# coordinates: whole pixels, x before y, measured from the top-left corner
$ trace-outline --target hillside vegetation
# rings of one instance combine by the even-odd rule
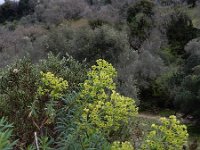
[[[200,134],[199,130],[200,117],[200,2],[196,0],[122,0],[28,0],[12,1],[8,0],[0,6],[0,143],[0,150],[16,149],[23,150],[49,150],[53,149],[68,150],[89,150],[93,149],[102,150],[180,150],[184,149],[193,150],[198,149]]]

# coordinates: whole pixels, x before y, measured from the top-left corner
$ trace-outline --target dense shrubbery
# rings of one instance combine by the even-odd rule
[[[6,21],[12,21],[20,18],[24,15],[26,15],[33,12],[34,10],[35,2],[31,0],[21,0],[18,2],[19,1],[6,0],[5,3],[0,6],[0,23],[2,23]]]
[[[83,90],[81,91],[80,100],[83,104],[85,106],[83,116],[82,114],[83,120],[83,126],[85,126],[89,133],[91,132],[99,132],[106,134],[108,137],[112,132],[112,137],[115,132],[128,127],[126,127],[129,123],[130,118],[134,117],[137,113],[137,108],[135,108],[135,101],[130,98],[122,96],[116,92],[116,86],[112,79],[116,77],[116,70],[112,66],[112,65],[103,60],[97,60],[97,66],[92,66],[92,71],[88,72],[88,79],[83,84]],[[91,126],[95,127],[93,131]]]
[[[2,84],[1,91],[1,111],[0,113],[7,117],[9,121],[13,123],[15,133],[13,137],[10,137],[12,132],[6,129],[12,126],[4,124],[4,120],[2,120],[2,124],[0,127],[0,135],[3,131],[7,136],[1,138],[5,141],[13,139],[20,139],[16,147],[19,148],[25,148],[29,143],[28,149],[32,149],[36,146],[49,149],[51,148],[66,149],[86,149],[90,148],[105,149],[128,149],[132,150],[134,146],[130,142],[134,140],[131,134],[134,122],[134,118],[137,114],[137,108],[133,99],[122,96],[116,92],[116,85],[113,80],[116,76],[116,71],[111,64],[101,59],[97,61],[97,65],[92,66],[90,71],[87,74],[87,78],[80,86],[79,91],[73,91],[67,90],[68,82],[61,77],[58,77],[50,72],[45,73],[40,71],[35,65],[31,64],[28,60],[25,59],[20,61],[12,68],[2,74],[1,79]],[[182,126],[178,124],[171,124],[172,127],[180,129]],[[175,139],[186,140],[182,136],[176,135]],[[182,132],[178,130],[181,135],[187,133],[187,131]],[[16,143],[10,144],[7,143],[5,146],[12,146]],[[39,140],[35,145],[33,144],[34,140]],[[170,130],[172,134],[176,134],[176,132]],[[73,67],[71,67],[71,72],[74,72]],[[49,60],[53,58],[51,54]],[[58,64],[55,62],[50,62],[53,64]],[[15,110],[14,116],[12,110]],[[32,82],[33,78],[36,81]]]
[[[7,117],[7,121],[14,124],[13,135],[9,141],[18,140],[17,148],[35,149],[34,141],[37,136],[40,149],[86,149],[90,148],[103,149],[139,149],[147,136],[155,145],[144,144],[149,147],[164,147],[153,141],[161,135],[166,136],[167,132],[159,130],[168,128],[162,123],[156,126],[156,135],[147,134],[149,128],[145,126],[148,121],[144,118],[137,117],[137,105],[142,110],[157,112],[164,107],[172,109],[177,112],[183,113],[183,117],[190,115],[198,121],[200,104],[199,100],[200,76],[199,30],[192,25],[198,22],[198,17],[192,18],[198,9],[199,5],[195,0],[187,1],[191,6],[197,5],[196,8],[190,8],[180,0],[161,0],[157,1],[147,0],[44,0],[37,1],[33,0],[21,0],[17,2],[6,1],[6,3],[0,6],[0,67],[6,67],[0,71],[0,115]],[[175,121],[174,126],[183,127]],[[20,59],[27,55],[30,59]],[[173,124],[171,119],[166,122]],[[8,142],[9,134],[5,140]],[[170,139],[164,141],[171,143]]]
[[[138,39],[137,43],[132,44],[135,48],[139,48],[138,45],[140,45],[142,41],[146,39],[148,37],[150,30],[153,26],[153,17],[152,19],[153,14],[153,10],[154,4],[152,1],[148,0],[142,0],[129,7],[127,13],[127,21],[130,28],[132,38]]]
[[[47,72],[51,72],[57,76],[61,77],[68,81],[69,86],[68,87],[69,90],[72,91],[77,91],[79,88],[79,83],[82,83],[86,78],[87,70],[87,66],[85,62],[84,61],[80,63],[80,62],[77,61],[70,56],[64,57],[56,56],[51,53],[49,53],[47,59],[40,60],[40,62],[37,66],[40,71]]]
[[[197,0],[187,0],[187,4],[191,5],[191,7],[195,7],[196,5]]]
[[[175,96],[175,103],[177,107],[181,109],[181,111],[185,113],[186,114],[191,114],[197,118],[199,117],[199,108],[198,110],[200,103],[199,98],[200,78],[200,74],[199,76],[200,70],[199,66],[200,64],[200,55],[199,51],[200,45],[199,39],[192,40],[194,41],[189,42],[185,48],[186,51],[189,55],[187,59],[186,60],[183,71],[184,71],[184,74],[182,79],[179,84],[179,88]]]
[[[178,12],[177,13],[175,16],[172,16],[171,23],[168,28],[167,32],[167,36],[169,41],[169,44],[172,50],[172,53],[176,55],[181,55],[185,54],[184,47],[189,41],[197,37],[197,29],[196,29],[193,27],[191,19],[186,15],[182,13]],[[178,27],[178,28],[175,27],[179,26]]]
[[[47,49],[56,53],[61,53],[62,55],[66,53],[70,54],[71,55],[75,58],[79,60],[82,60],[87,59],[87,61],[91,63],[91,62],[94,63],[94,60],[101,58],[113,63],[117,63],[119,60],[119,56],[121,53],[125,53],[131,49],[128,42],[128,38],[127,34],[123,31],[120,31],[115,29],[110,26],[106,25],[102,26],[93,30],[88,27],[83,27],[83,29],[74,29],[68,26],[62,26],[58,29],[50,34],[49,38],[47,42]]]
[[[7,20],[13,20],[17,18],[18,17],[17,10],[18,12],[17,6],[18,8],[18,3],[10,1],[6,1],[3,5],[0,6],[0,19],[1,17],[0,22],[1,23]]]
[[[77,90],[78,85],[81,81],[79,79],[84,80],[84,66],[80,64],[71,58],[59,60],[59,58],[54,56],[50,54],[47,60],[41,61],[41,65],[38,67],[34,65],[27,59],[21,60],[7,69],[1,72],[1,83],[0,96],[1,100],[0,102],[1,114],[8,117],[9,121],[14,123],[15,128],[14,129],[16,137],[25,142],[32,139],[34,130],[41,130],[47,122],[51,123],[55,116],[55,110],[54,108],[55,104],[58,108],[59,102],[54,99],[59,99],[63,96],[61,92],[66,88],[62,85],[67,83],[61,78],[54,77],[54,74],[50,73],[40,75],[40,71],[45,71],[48,69],[60,77],[64,75],[63,77],[69,79],[68,81],[70,86],[69,90]],[[73,76],[73,81],[71,80],[70,76]],[[63,71],[64,67],[66,70]],[[65,94],[67,92],[65,89]],[[76,73],[76,75],[72,74]]]
[[[172,107],[180,101],[176,93],[175,87],[181,85],[180,81],[176,81],[177,78],[184,78],[188,73],[192,74],[192,71],[187,69],[189,65],[195,66],[198,61],[198,56],[194,55],[188,57],[188,53],[185,52],[184,47],[190,40],[197,37],[199,31],[193,27],[191,18],[190,18],[175,6],[171,6],[175,1],[170,1],[168,8],[150,0],[143,0],[139,1],[129,0],[123,2],[114,0],[108,1],[82,1],[78,0],[74,1],[69,0],[65,1],[53,1],[41,0],[38,4],[31,0],[21,0],[18,4],[20,8],[20,14],[29,14],[28,8],[30,7],[33,13],[24,17],[19,21],[11,22],[7,22],[4,26],[0,26],[1,39],[0,40],[0,57],[2,61],[0,65],[2,67],[15,61],[15,59],[22,58],[27,52],[35,63],[40,59],[45,57],[45,50],[51,51],[55,54],[59,54],[63,56],[67,53],[81,62],[86,59],[84,66],[94,64],[95,60],[101,58],[112,63],[118,71],[117,85],[117,89],[125,95],[136,99],[140,98],[142,100],[147,98],[159,98],[160,102],[165,101],[163,106],[168,106]],[[64,59],[60,65],[59,63],[49,68],[40,68],[45,72],[51,72],[69,79],[69,90],[77,89],[77,84],[84,81],[85,77],[79,70],[81,64],[73,62],[76,67],[76,71],[73,75],[69,70],[64,69],[57,72],[50,70],[65,66],[68,62]],[[55,62],[57,58],[52,58]],[[84,18],[79,20],[80,16]],[[73,20],[65,20],[69,18]]]
[[[37,75],[36,71],[29,60],[25,59],[26,60],[21,60],[15,64],[8,68],[2,72],[1,73],[1,77],[0,81],[1,85],[0,94],[0,106],[1,110],[0,112],[3,116],[7,116],[9,121],[10,122],[14,123],[15,128],[14,129],[15,135],[19,138],[20,136],[20,140],[25,140],[30,138],[31,136],[28,132],[34,130],[34,126],[31,126],[32,122],[30,118],[28,118],[29,110],[28,105],[29,107],[34,100],[37,89],[37,82],[39,77]]]
[[[180,125],[180,123],[176,118],[175,116],[170,116],[169,119],[163,118],[160,119],[161,123],[161,125],[158,125],[152,124],[152,128],[153,130],[149,133],[145,142],[143,145],[143,148],[144,150],[149,149],[164,150],[166,149],[171,150],[175,149],[180,150],[182,149],[184,144],[186,144],[188,136],[187,129],[188,128],[184,125]]]

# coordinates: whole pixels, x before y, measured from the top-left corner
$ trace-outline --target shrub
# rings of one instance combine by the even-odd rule
[[[29,26],[30,25],[26,26],[19,25],[19,22],[11,22],[13,23],[8,23],[7,25],[2,27],[1,31],[1,35],[0,44],[1,52],[0,59],[2,60],[0,64],[0,67],[4,67],[7,65],[13,64],[17,59],[21,59],[25,56],[29,55],[34,62],[38,62],[39,59],[43,58],[46,54],[44,51],[43,45],[45,37],[45,33],[46,31],[43,27],[39,25]],[[14,31],[10,31],[14,26],[15,30]]]
[[[33,143],[33,133],[38,132],[38,138],[39,148],[44,149],[50,149],[54,148],[59,149],[106,149],[133,150],[133,145],[129,142],[123,142],[133,140],[132,132],[136,133],[139,129],[133,123],[138,112],[138,109],[135,104],[135,100],[131,98],[123,96],[116,92],[116,85],[114,81],[117,76],[116,69],[109,63],[102,59],[97,60],[97,65],[93,65],[90,71],[88,71],[86,80],[74,91],[67,90],[68,86],[68,82],[61,76],[66,74],[56,67],[63,66],[73,71],[74,67],[70,67],[69,63],[79,63],[72,59],[68,62],[64,58],[59,61],[59,58],[50,54],[48,59],[41,62],[41,69],[38,65],[34,65],[27,59],[21,60],[1,73],[0,104],[1,109],[0,114],[7,116],[9,120],[14,122],[14,129],[15,135],[13,138],[19,138],[19,145],[15,148],[25,148],[29,150],[38,149],[33,145],[26,146]],[[169,120],[165,118],[161,118],[161,125],[152,124],[153,131],[150,132],[143,143],[142,149],[180,149],[187,139],[187,130],[185,125],[181,125],[179,121],[177,121],[175,116],[171,116]],[[12,126],[6,123],[4,119],[0,119],[0,146],[11,148],[15,143],[10,141],[12,131],[8,129]],[[139,147],[140,143],[134,140],[134,146]],[[146,134],[142,133],[139,135],[140,141]],[[55,72],[48,71],[44,71],[46,68]],[[143,120],[142,123],[141,127],[145,127]],[[147,129],[140,131],[145,133]],[[55,137],[53,139],[47,137]]]
[[[184,47],[189,41],[197,37],[197,29],[194,28],[191,20],[187,15],[180,12],[176,12],[176,14],[171,16],[171,21],[167,28],[167,35],[169,43],[170,46],[174,55],[181,55],[185,54]]]
[[[158,125],[152,124],[152,126],[151,126],[153,130],[149,133],[142,147],[142,149],[146,150],[148,149],[163,150],[167,149],[172,150],[182,150],[183,146],[186,142],[188,137],[187,129],[185,125],[181,125],[179,121],[177,120],[175,116],[170,116],[169,119],[163,118],[160,119],[161,123],[161,125]]]
[[[47,95],[51,97],[52,99],[56,100],[63,96],[62,92],[67,89],[68,83],[65,79],[64,81],[63,78],[59,78],[55,77],[55,75],[50,72],[45,73],[41,72],[41,83],[38,89],[38,92],[39,96],[43,96]]]
[[[141,13],[151,16],[153,13],[152,8],[153,10],[154,4],[151,0],[141,0],[136,3],[130,6],[127,12],[127,21],[130,22],[131,22],[134,17],[139,13]]]
[[[76,59],[80,61],[86,59],[88,63],[94,64],[96,59],[104,59],[114,64],[116,64],[119,59],[119,55],[130,50],[130,45],[128,41],[128,36],[126,32],[117,30],[112,27],[107,25],[102,26],[93,30],[89,27],[85,27],[80,29],[76,29],[76,30],[66,26],[63,26],[53,32],[53,34],[50,34],[49,38],[47,42],[47,50],[53,52],[57,54],[60,53],[61,55],[65,55],[67,53],[71,55]]]
[[[187,44],[185,48],[186,51],[188,56],[184,63],[185,63],[182,70],[181,70],[183,73],[183,77],[179,79],[180,81],[174,86],[178,87],[174,95],[174,103],[176,107],[177,108],[186,115],[188,115],[188,114],[192,115],[196,118],[199,118],[199,109],[198,109],[200,106],[199,96],[200,96],[199,90],[200,86],[200,74],[199,76],[200,69],[199,71],[200,62],[199,45],[200,43],[198,39],[194,39]]]
[[[88,72],[87,77],[84,83],[82,83],[81,89],[79,93],[72,93],[67,96],[64,101],[67,105],[61,109],[58,118],[64,118],[58,120],[58,124],[57,127],[59,135],[58,139],[58,147],[66,149],[85,149],[89,148],[104,149],[110,149],[110,143],[115,139],[121,140],[126,139],[130,137],[130,132],[129,132],[132,118],[137,114],[137,109],[134,103],[134,100],[130,98],[122,96],[115,92],[116,86],[113,78],[116,77],[116,71],[113,66],[104,60],[99,59],[101,60],[97,60],[97,65],[92,66],[92,69]]]
[[[22,59],[17,62],[13,65],[7,68],[2,72],[1,71],[0,80],[1,85],[0,90],[0,112],[3,116],[8,117],[8,122],[13,122],[15,135],[22,142],[28,141],[32,139],[32,135],[31,131],[35,130],[35,128],[32,124],[32,120],[28,117],[29,112],[29,108],[28,108],[34,100],[37,92],[37,84],[39,77],[37,72],[31,63],[29,59]]]
[[[142,42],[143,41],[148,37],[150,29],[152,28],[154,23],[153,20],[152,15],[153,17],[153,10],[154,4],[152,1],[148,0],[142,0],[140,1],[139,1],[129,7],[127,13],[127,20],[131,33],[131,37],[134,38],[138,38],[140,43]],[[136,45],[140,44],[138,43],[135,44],[131,46],[135,46],[133,47],[138,48],[138,46]]]
[[[187,0],[187,4],[190,5],[192,6],[190,7],[195,7],[196,5],[197,0]]]
[[[37,3],[32,0],[20,0],[18,6],[19,4],[18,9],[18,14],[22,16],[25,15],[29,14],[34,12],[34,8],[36,4],[34,3]]]
[[[20,143],[21,142],[25,144],[22,146],[25,146],[33,141],[33,132],[36,131],[39,133],[39,136],[44,135],[48,132],[48,135],[54,135],[53,127],[55,122],[55,118],[58,110],[62,107],[63,103],[62,98],[64,96],[69,92],[74,90],[78,90],[80,82],[85,79],[86,75],[86,67],[80,63],[79,63],[70,57],[67,59],[63,57],[63,59],[49,54],[47,60],[42,60],[39,64],[33,65],[30,60],[31,59],[25,58],[20,60],[13,65],[7,68],[3,69],[0,73],[0,80],[1,84],[0,91],[0,114],[7,117],[10,122],[13,122],[14,126],[15,138],[19,138]],[[67,89],[68,85],[71,86],[69,90]],[[65,81],[69,78],[69,82]]]
[[[199,97],[200,95],[199,91],[200,85],[200,76],[195,74],[190,74],[192,75],[186,75],[188,76],[184,77],[180,85],[180,86],[175,95],[175,100],[174,102],[175,106],[187,115],[188,114],[190,114],[197,118],[199,118],[199,112],[200,112],[198,108],[200,107]]]
[[[18,12],[17,14],[18,8],[18,2],[12,1],[5,1],[5,3],[1,5],[0,6],[0,23],[2,23],[6,21],[9,21],[14,20],[18,18]]]
[[[135,85],[134,71],[133,66],[134,68],[137,64],[135,63],[137,59],[137,52],[132,49],[129,43],[128,35],[126,31],[121,29],[121,30],[116,29],[108,25],[104,25],[94,29],[94,30],[88,27],[84,27],[80,29],[74,29],[68,26],[62,25],[50,34],[47,41],[47,51],[51,51],[55,54],[60,53],[62,57],[67,53],[73,56],[77,60],[81,62],[86,59],[86,64],[93,65],[97,59],[104,59],[112,64],[116,67],[119,72],[118,80],[120,80],[119,87],[120,92],[127,96],[134,98],[137,98],[137,89]],[[70,81],[73,81],[77,76],[77,79],[84,79],[82,80],[75,80],[77,84],[78,81],[83,82],[85,78],[82,76],[80,76],[82,69],[77,69],[80,70],[78,74],[73,74],[70,78],[66,78],[70,86]],[[62,74],[63,78],[66,75]],[[71,88],[71,86],[68,87]]]
[[[29,117],[31,117],[33,119],[34,123],[39,130],[41,130],[45,124],[52,124],[56,115],[56,112],[55,107],[58,106],[59,101],[63,96],[63,91],[67,89],[68,85],[68,82],[62,78],[61,77],[59,78],[50,72],[45,73],[41,72],[41,78],[38,82],[38,85],[37,94],[35,98],[30,107],[31,112],[30,110]]]
[[[67,80],[69,85],[68,87],[69,91],[71,91],[75,90],[75,91],[79,90],[79,83],[83,83],[86,78],[87,72],[87,66],[85,62],[79,62],[70,56],[61,57],[58,55],[54,55],[51,53],[49,53],[46,59],[40,60],[39,65],[38,63],[37,67],[40,71],[47,72],[51,72],[56,75],[56,76],[61,77],[65,80]]]
[[[43,0],[36,6],[35,11],[35,15],[36,15],[38,20],[46,23],[51,25],[54,24],[58,24],[62,22],[66,19],[76,19],[81,17],[85,10],[86,9],[88,8],[86,2],[82,0],[68,0],[62,1],[64,0],[51,1],[47,0]]]
[[[108,136],[113,132],[120,130],[125,126],[128,126],[129,122],[129,119],[134,117],[137,113],[137,109],[135,105],[135,101],[130,98],[122,96],[115,92],[116,86],[114,82],[113,83],[113,78],[116,77],[116,70],[112,66],[104,60],[99,59],[101,60],[97,60],[97,65],[92,66],[92,70],[88,72],[88,79],[83,84],[83,89],[80,96],[80,101],[83,102],[84,108],[82,116],[83,118],[83,122],[81,126],[87,130],[88,134],[95,132],[101,132]]]
[[[170,67],[166,72],[157,77],[155,81],[152,84],[152,88],[153,92],[152,95],[158,97],[163,100],[161,102],[164,107],[172,106],[173,105],[174,87],[175,83],[174,78],[179,75],[180,79],[181,78],[178,68]]]
[[[189,42],[185,47],[185,50],[188,56],[186,60],[185,59],[184,71],[186,74],[190,74],[194,72],[194,68],[199,65],[200,65],[200,55],[199,51],[200,47],[200,39],[198,38],[196,39],[194,39]]]

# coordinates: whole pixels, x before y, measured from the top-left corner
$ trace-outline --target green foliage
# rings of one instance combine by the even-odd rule
[[[116,88],[113,78],[116,77],[116,71],[114,67],[110,64],[104,60],[99,59],[101,60],[97,60],[97,65],[92,66],[92,69],[88,73],[88,79],[82,84],[82,88],[79,94],[73,93],[65,98],[66,108],[63,108],[59,114],[61,115],[63,119],[58,121],[58,129],[59,133],[61,133],[58,139],[60,148],[69,149],[86,149],[90,148],[105,149],[109,149],[109,144],[108,140],[112,140],[112,138],[116,138],[120,139],[122,133],[125,135],[124,131],[128,132],[128,128],[129,124],[133,118],[137,113],[137,109],[134,103],[133,99],[122,96],[115,92]]]
[[[180,87],[175,96],[175,106],[180,109],[180,110],[186,114],[191,114],[195,117],[198,118],[199,116],[199,112],[200,112],[198,108],[199,108],[200,104],[199,97],[200,99],[200,94],[199,90],[200,86],[200,75],[191,74],[191,75],[186,76],[183,80]]]
[[[173,63],[178,63],[179,59],[179,57],[176,57],[173,53],[172,51],[174,51],[170,48],[166,47],[166,48],[161,49],[161,55],[160,53],[161,57],[167,66],[172,65],[177,65]]]
[[[198,67],[200,64],[200,56],[196,55],[190,55],[187,59],[184,66],[184,70],[185,74],[194,74],[198,75]]]
[[[114,64],[116,64],[119,60],[119,55],[123,53],[124,54],[125,54],[131,50],[130,45],[128,41],[128,37],[127,33],[123,30],[118,30],[108,25],[104,25],[94,29],[94,30],[89,27],[84,27],[80,29],[74,29],[68,26],[64,25],[63,25],[58,28],[58,29],[54,31],[50,34],[48,39],[46,45],[48,51],[51,51],[56,54],[61,53],[59,54],[64,55],[67,53],[71,55],[76,59],[80,61],[82,61],[86,59],[86,61],[92,64],[94,64],[96,59],[104,59]]]
[[[133,17],[138,13],[143,13],[147,15],[150,15],[151,16],[153,12],[152,11],[154,5],[151,0],[141,0],[139,1],[135,4],[129,7],[127,16],[128,16],[127,19],[128,22],[131,22]]]
[[[176,78],[179,78],[181,80],[182,77],[181,76],[179,70],[179,68],[177,68],[174,66],[170,66],[167,71],[158,77],[156,79],[152,84],[153,96],[157,97],[162,100],[162,102],[161,100],[163,106],[168,107],[172,106],[173,101],[175,84],[177,84]]]
[[[7,117],[9,121],[14,123],[14,128],[15,136],[19,137],[19,141],[25,143],[25,145],[31,143],[33,140],[33,132],[36,131],[43,132],[40,134],[46,134],[47,131],[49,135],[53,135],[52,127],[55,122],[54,121],[56,115],[59,108],[62,107],[62,97],[70,91],[74,90],[78,90],[78,84],[83,80],[86,75],[86,67],[80,63],[79,63],[70,57],[67,60],[66,58],[60,59],[57,55],[57,57],[50,54],[49,55],[47,60],[42,60],[39,64],[35,65],[32,64],[29,59],[20,60],[13,65],[9,67],[2,70],[0,74],[0,80],[1,84],[0,91],[0,114]],[[69,90],[67,90],[68,84],[71,86]],[[66,79],[69,79],[70,83],[67,83]],[[40,72],[40,71],[44,72],[41,75]],[[47,71],[49,73],[44,73]]]
[[[33,3],[32,0],[20,0],[18,6],[19,4],[18,9],[18,14],[21,16],[29,14],[33,12],[34,10],[34,5],[31,3]]]
[[[167,30],[167,35],[169,42],[169,44],[172,50],[172,53],[175,55],[181,55],[185,54],[184,47],[189,41],[197,37],[197,29],[194,28],[192,22],[188,16],[180,12],[176,12],[176,14],[172,16],[171,23],[168,25]]]
[[[16,19],[18,16],[17,10],[18,12],[17,6],[17,2],[10,1],[6,1],[3,5],[0,5],[0,23],[4,23],[3,22]]]
[[[55,141],[52,140],[54,139],[49,139],[48,137],[44,136],[40,137],[38,139],[38,145],[39,149],[44,150],[53,150],[52,145],[52,143],[53,145]],[[37,148],[35,144],[31,144],[33,145],[29,145],[26,149],[27,150],[37,150]]]
[[[107,150],[109,147],[109,143],[102,133],[95,133],[88,135],[85,131],[80,128],[79,124],[83,106],[79,103],[77,103],[77,99],[79,98],[79,93],[77,93],[73,92],[73,93],[67,95],[63,100],[64,104],[65,102],[65,107],[61,108],[58,112],[57,118],[60,118],[57,120],[57,124],[56,129],[58,134],[59,132],[59,135],[56,140],[57,141],[58,149],[62,150],[63,149],[72,149],[70,150],[79,149],[94,149],[92,148],[99,149],[103,149]]]
[[[112,132],[116,132],[124,126],[128,126],[130,118],[134,117],[137,113],[137,109],[135,105],[135,101],[130,98],[122,96],[115,92],[116,86],[114,82],[113,83],[113,78],[116,77],[116,70],[112,66],[104,60],[99,59],[101,60],[97,60],[97,65],[92,66],[92,70],[88,72],[88,79],[83,84],[83,90],[81,91],[80,100],[83,104],[85,108],[82,115],[83,119],[81,126],[87,130],[88,134],[92,134],[94,132],[100,132],[104,133],[108,136]]]
[[[29,52],[34,63],[27,59],[20,60],[15,64],[7,67],[0,72],[0,116],[5,116],[9,122],[13,122],[13,139],[20,139],[15,149],[26,149],[27,145],[33,144],[27,149],[36,149],[34,145],[34,132],[38,133],[40,149],[106,149],[132,149],[130,143],[137,150],[143,141],[146,136],[150,122],[145,118],[136,117],[137,110],[134,98],[139,98],[141,103],[148,101],[149,106],[153,112],[158,112],[155,106],[177,108],[177,112],[181,111],[185,116],[189,114],[199,121],[200,95],[200,68],[199,45],[198,38],[186,44],[190,40],[197,37],[199,30],[193,27],[193,23],[198,22],[199,18],[191,14],[191,19],[181,12],[175,10],[183,10],[187,13],[198,12],[199,6],[190,9],[179,0],[161,0],[157,1],[147,0],[58,0],[27,0],[13,1],[7,0],[4,4],[0,6],[0,66],[4,66],[17,58],[22,58],[25,53]],[[61,54],[56,56],[51,53],[44,59],[39,62],[37,58],[43,58],[46,51],[51,51],[55,54]],[[93,65],[97,59],[101,59],[88,73],[87,64]],[[195,0],[186,0],[191,6],[197,4]],[[157,135],[148,138],[160,139]],[[160,133],[160,129],[154,129]],[[161,134],[167,134],[163,130]],[[56,140],[52,142],[51,137]],[[158,127],[163,128],[163,124]],[[43,137],[50,137],[49,139]]]
[[[200,100],[199,102],[200,94],[199,90],[200,86],[200,68],[199,70],[200,62],[199,47],[199,43],[200,43],[198,39],[194,39],[196,40],[193,40],[189,43],[188,44],[185,49],[188,54],[189,55],[185,61],[185,63],[182,70],[180,70],[184,73],[182,78],[181,78],[179,83],[175,84],[178,88],[176,91],[174,98],[174,103],[177,109],[179,109],[179,110],[187,115],[188,114],[193,115],[193,117],[198,118],[199,118],[199,112]]]
[[[39,78],[37,72],[31,63],[29,59],[22,59],[24,60],[20,60],[15,64],[7,68],[2,72],[1,71],[0,80],[1,84],[0,93],[0,113],[4,116],[8,117],[9,122],[13,122],[15,129],[14,127],[15,136],[20,137],[20,140],[25,141],[31,139],[30,131],[34,130],[35,129],[32,125],[32,121],[30,120],[28,116],[29,112],[29,108],[28,108],[34,100],[37,92],[37,82]]]
[[[51,53],[49,53],[47,59],[45,59],[41,60],[39,64],[37,66],[39,69],[40,70],[44,72],[51,72],[57,76],[60,77],[64,78],[63,79],[68,81],[68,89],[71,91],[80,89],[79,88],[79,83],[83,83],[86,78],[87,72],[87,67],[85,62],[79,62],[74,59],[70,56],[67,56],[62,58],[61,59],[59,55],[56,56]]]
[[[51,97],[52,99],[56,100],[62,97],[63,95],[63,91],[67,89],[68,85],[68,82],[62,78],[55,77],[55,75],[50,72],[45,73],[41,72],[41,83],[39,87],[38,88],[38,92],[39,96],[43,96],[47,95]]]
[[[147,150],[147,149],[164,150],[166,149],[171,150],[180,150],[184,147],[183,146],[187,141],[188,136],[187,129],[185,125],[181,125],[179,121],[177,120],[175,116],[170,116],[169,119],[163,118],[160,119],[161,123],[161,125],[152,124],[152,129],[153,129],[148,135],[142,147],[142,149]]]
[[[0,149],[3,150],[12,150],[14,145],[16,144],[16,141],[14,142],[11,141],[12,136],[13,132],[12,128],[14,127],[10,124],[8,124],[6,119],[5,118],[1,118],[0,121]]]
[[[146,130],[136,127],[133,123],[138,112],[136,105],[134,100],[128,97],[123,96],[116,92],[116,85],[114,81],[117,75],[116,69],[111,64],[106,61],[101,59],[97,60],[97,65],[92,66],[90,71],[88,71],[86,80],[81,84],[80,91],[68,91],[68,82],[62,76],[58,76],[51,72],[44,73],[41,68],[50,70],[54,71],[58,74],[65,75],[58,67],[63,65],[64,67],[74,69],[74,65],[66,65],[70,62],[77,64],[72,58],[69,62],[65,59],[61,60],[50,54],[48,60],[42,60],[40,69],[37,65],[32,65],[28,59],[21,60],[11,67],[1,73],[1,110],[1,114],[7,116],[9,120],[14,122],[14,128],[15,134],[13,138],[19,137],[19,144],[24,143],[24,146],[16,145],[20,148],[26,148],[32,150],[36,149],[35,145],[26,146],[34,141],[33,133],[38,132],[39,145],[40,149],[49,150],[54,148],[61,149],[101,149],[108,150],[112,149],[127,150],[133,150],[133,145],[129,142],[120,142],[136,140],[136,136],[132,137],[132,132],[136,133],[137,130],[142,132]],[[169,120],[165,119],[161,119],[161,125],[151,125],[155,129],[150,132],[145,141],[143,147],[147,147],[152,146],[149,142],[154,144],[153,146],[160,147],[167,145],[171,150],[175,145],[179,149],[184,143],[187,137],[187,132],[186,127],[178,122],[173,115]],[[11,126],[5,123],[4,118],[1,124],[0,120],[0,136],[2,132],[2,143],[6,146],[11,136],[12,130],[8,130]],[[139,140],[143,139],[146,134],[140,133]],[[15,110],[18,109],[14,116],[11,109]],[[141,145],[134,141],[138,148]],[[17,102],[13,101],[13,98],[17,99]],[[161,141],[157,144],[155,140]],[[12,147],[14,144],[9,142]],[[55,137],[53,139],[46,137]]]
[[[197,0],[187,0],[187,4],[190,5],[192,6],[190,7],[195,7],[196,5]]]
[[[100,27],[105,24],[108,23],[102,20],[98,19],[96,20],[89,20],[89,24],[92,29],[94,29],[98,27]]]
[[[33,138],[32,134],[34,130],[40,130],[47,124],[51,123],[55,116],[55,106],[59,105],[55,100],[60,99],[62,95],[63,90],[67,88],[67,82],[60,78],[55,77],[54,75],[50,73],[46,74],[42,74],[41,79],[39,72],[34,65],[33,66],[29,59],[23,59],[18,62],[14,65],[10,67],[1,74],[1,84],[0,93],[1,91],[0,100],[1,114],[8,117],[9,121],[14,123],[14,128],[15,136],[20,137],[19,141],[28,142],[29,143]]]
[[[149,34],[149,30],[152,28],[154,23],[152,18],[153,12],[154,3],[150,0],[143,0],[136,2],[136,3],[128,8],[127,15],[127,21],[131,31],[131,36],[137,38],[138,38],[142,41],[147,38]]]
[[[54,107],[58,105],[59,101],[63,96],[63,91],[65,91],[66,90],[68,86],[68,82],[62,78],[59,78],[50,72],[45,73],[41,72],[41,82],[40,80],[38,84],[39,84],[37,92],[37,95],[31,106],[29,106],[31,111],[30,110],[29,117],[31,117],[34,119],[34,123],[38,129],[41,129],[43,125],[47,124],[51,124],[53,122],[56,115],[56,111]],[[42,118],[43,122],[42,120],[42,125],[38,126],[37,123],[40,123]]]
[[[33,12],[33,4],[32,6],[30,0],[21,0],[18,2],[19,1],[6,0],[4,4],[0,5],[0,23],[4,23],[6,21],[12,21],[20,18],[21,17],[30,13]]]
[[[130,142],[120,142],[117,141],[113,142],[113,143],[111,147],[111,150],[134,150],[134,148],[131,144]]]

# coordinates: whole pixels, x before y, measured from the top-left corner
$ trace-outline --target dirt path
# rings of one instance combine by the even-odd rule
[[[160,116],[158,115],[149,114],[143,113],[139,113],[138,116],[139,117],[146,119],[157,120],[161,119],[160,118]]]

